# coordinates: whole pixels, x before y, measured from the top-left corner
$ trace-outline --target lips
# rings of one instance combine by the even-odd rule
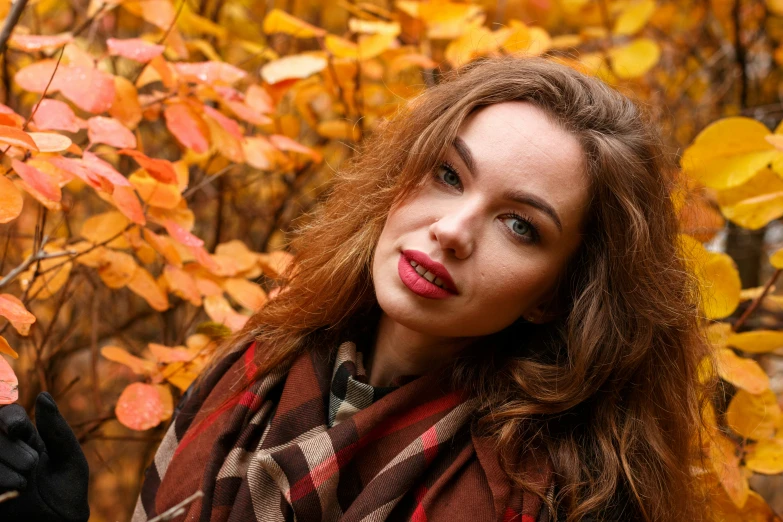
[[[456,286],[447,269],[441,264],[433,260],[426,254],[420,251],[414,250],[405,250],[401,252],[403,256],[408,262],[412,261],[419,265],[431,273],[442,282],[441,286],[451,294],[458,294]]]

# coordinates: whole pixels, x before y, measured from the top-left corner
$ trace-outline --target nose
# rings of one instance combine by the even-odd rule
[[[448,251],[458,259],[464,259],[470,256],[474,247],[476,216],[470,206],[464,204],[441,211],[429,228],[430,235],[440,246],[444,250]]]

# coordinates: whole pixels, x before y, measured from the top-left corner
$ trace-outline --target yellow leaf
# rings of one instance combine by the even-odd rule
[[[709,325],[705,330],[706,337],[712,346],[716,349],[723,348],[726,346],[728,337],[732,334],[731,328],[731,324],[722,322],[718,322]]]
[[[751,359],[737,356],[732,350],[723,348],[717,351],[716,355],[718,371],[720,377],[737,387],[745,390],[753,394],[757,394],[761,393],[769,388],[770,384],[769,378],[766,373],[757,362]]]
[[[509,24],[511,31],[502,46],[505,51],[512,54],[516,53],[521,54],[539,55],[551,48],[551,37],[547,31],[539,27],[534,26],[529,27],[522,22],[517,20],[511,20]]]
[[[266,34],[279,33],[285,33],[300,38],[322,37],[326,34],[325,30],[310,24],[279,9],[275,8],[270,11],[264,19],[263,24],[263,30]]]
[[[727,338],[726,344],[746,352],[755,354],[771,352],[783,346],[783,332],[768,330],[757,330],[733,334]]]
[[[180,268],[167,264],[164,268],[164,276],[171,291],[190,302],[195,306],[202,306],[202,301],[201,296],[196,285],[195,279],[189,274]]]
[[[210,318],[217,323],[224,324],[234,332],[240,330],[250,317],[237,313],[222,295],[211,295],[204,298],[204,310]]]
[[[769,261],[772,266],[777,269],[783,269],[783,249],[779,249],[770,256]]]
[[[338,58],[346,58],[356,60],[369,60],[381,54],[389,48],[396,38],[395,34],[385,33],[380,33],[361,37],[358,45],[345,39],[330,34],[325,37],[325,45],[328,51]]]
[[[225,290],[234,300],[242,306],[254,312],[258,310],[264,305],[267,300],[266,294],[260,286],[243,278],[228,278],[223,284]]]
[[[274,84],[285,80],[305,78],[319,72],[325,68],[327,63],[325,59],[311,54],[297,54],[299,55],[287,56],[270,62],[261,67],[261,75],[264,81],[270,84]]]
[[[170,383],[182,391],[186,391],[193,381],[198,377],[198,373],[191,364],[180,362],[173,362],[175,363],[168,364],[162,372],[165,379]]]
[[[132,279],[138,267],[134,257],[124,252],[108,249],[101,249],[102,255],[99,260],[98,273],[101,279],[109,288],[118,289],[127,285]]]
[[[771,162],[780,153],[764,139],[770,132],[762,123],[747,117],[732,117],[719,120],[708,126],[698,134],[693,143],[684,152],[681,163],[685,173],[709,187],[717,189],[724,189],[741,185],[750,179]]]
[[[640,0],[627,5],[616,21],[613,30],[614,35],[633,35],[642,29],[647,23],[656,9],[656,5],[654,0]]]
[[[743,437],[754,440],[761,440],[772,436],[781,415],[781,411],[774,393],[770,390],[766,390],[760,394],[755,395],[741,389],[733,397],[726,411],[726,418],[728,426],[735,432]]]
[[[162,183],[149,175],[143,171],[138,171],[131,175],[128,180],[134,187],[143,201],[148,205],[168,209],[173,209],[178,206],[182,198],[178,186],[167,183]]]
[[[497,49],[509,35],[505,32],[501,36],[484,27],[479,27],[471,27],[456,39],[450,42],[446,49],[445,56],[448,62],[455,68],[471,60],[476,57],[485,55]]]
[[[324,121],[317,124],[316,131],[322,136],[333,139],[338,139],[352,141],[359,141],[361,132],[357,124],[343,119],[333,119],[335,120]]]
[[[737,454],[737,447],[735,443],[720,433],[715,433],[710,441],[709,457],[714,471],[727,494],[737,507],[742,507],[747,500],[749,492],[747,478],[740,467],[740,460]]]
[[[16,359],[18,358],[18,353],[14,350],[3,336],[0,336],[0,352],[8,355]]]
[[[748,468],[756,472],[766,474],[776,474],[783,473],[783,439],[769,439],[767,440],[761,440],[749,448],[745,456],[745,461]]]
[[[223,256],[232,258],[236,265],[237,270],[243,272],[252,268],[256,265],[258,259],[258,255],[250,250],[241,240],[231,240],[217,245],[214,253],[218,256]]]
[[[701,243],[689,236],[680,234],[679,238],[681,250],[691,269],[699,279],[702,293],[702,306],[706,317],[710,319],[718,319],[729,316],[736,308],[740,301],[741,283],[738,272],[732,259],[726,254],[707,251]]]
[[[613,71],[618,78],[625,79],[636,78],[642,76],[658,63],[660,56],[660,47],[656,41],[646,38],[639,38],[621,47],[615,47],[609,50],[610,63]]]
[[[401,28],[399,22],[389,22],[370,20],[365,20],[351,17],[348,23],[350,32],[372,34],[390,34],[394,36],[400,35]]]
[[[129,245],[122,235],[122,233],[131,222],[128,218],[118,211],[111,211],[105,213],[94,215],[83,222],[81,230],[81,236],[90,241],[96,244],[111,240],[107,245],[116,248],[127,248]]]
[[[773,13],[779,16],[783,16],[783,0],[765,0],[768,9]]]
[[[783,191],[754,197],[740,202],[732,206],[721,208],[724,216],[740,226],[753,230],[759,229],[765,226],[770,222],[782,216],[783,216]]]

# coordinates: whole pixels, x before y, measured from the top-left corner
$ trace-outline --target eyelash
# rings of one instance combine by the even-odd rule
[[[532,217],[525,215],[521,215],[514,211],[510,211],[503,215],[506,218],[514,218],[527,224],[530,227],[531,237],[527,238],[516,233],[509,229],[509,232],[513,235],[515,239],[524,243],[530,243],[534,244],[538,243],[540,236],[539,231]],[[461,183],[460,175],[458,169],[445,159],[436,167],[434,176],[436,181],[448,188],[453,189],[457,187],[450,185],[444,181],[438,173],[438,170],[442,168],[447,170],[459,178]]]

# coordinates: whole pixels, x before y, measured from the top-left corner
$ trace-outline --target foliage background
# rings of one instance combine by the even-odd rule
[[[708,412],[703,483],[712,493],[716,520],[777,520],[774,510],[783,511],[783,362],[783,297],[774,290],[783,262],[783,130],[777,129],[783,116],[783,0],[499,0],[495,2],[292,0],[1,0],[0,148],[0,353],[0,401],[14,400],[17,377],[19,402],[30,409],[39,390],[50,390],[78,435],[90,462],[92,521],[129,519],[142,475],[161,438],[174,403],[199,371],[217,341],[242,325],[252,310],[264,305],[276,277],[291,260],[284,246],[293,222],[316,203],[333,173],[399,104],[439,81],[442,73],[479,56],[502,53],[543,55],[596,75],[637,99],[661,126],[673,153],[682,157],[681,189],[673,196],[680,210],[683,250],[705,287],[704,322],[715,348],[723,386]]]

